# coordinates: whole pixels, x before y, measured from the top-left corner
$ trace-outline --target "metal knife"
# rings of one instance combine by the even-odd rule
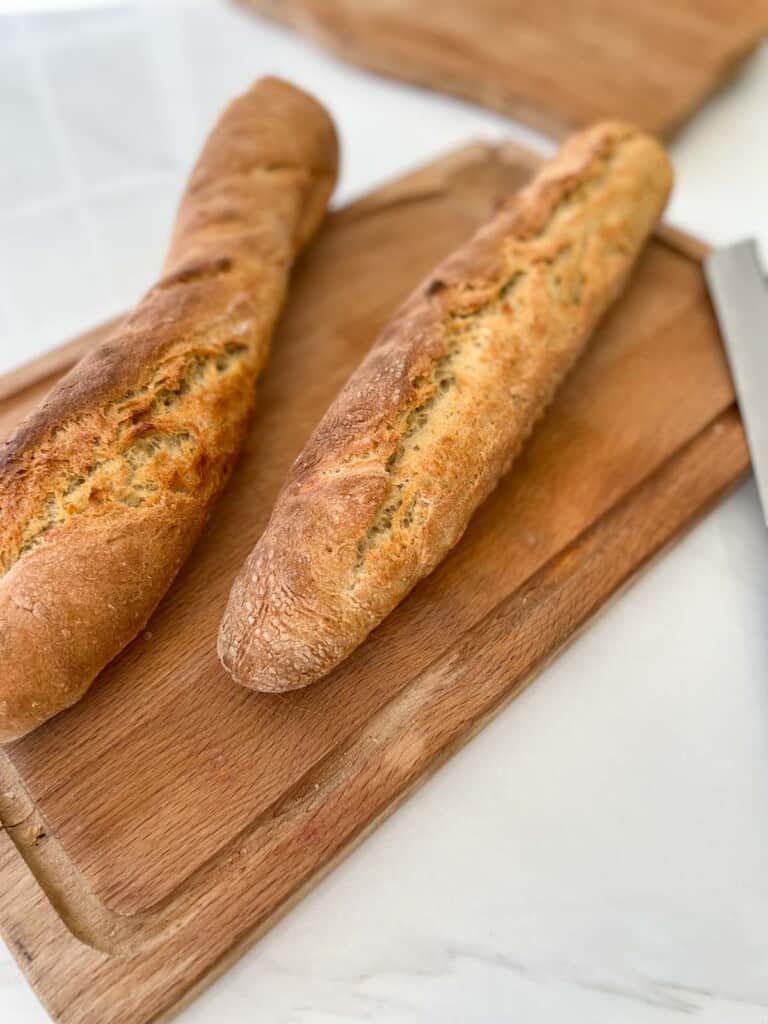
[[[750,239],[728,247],[713,250],[705,260],[704,269],[714,307],[721,330],[745,430],[765,521],[768,526],[768,403],[765,398],[768,387],[768,283],[762,271],[756,241]]]

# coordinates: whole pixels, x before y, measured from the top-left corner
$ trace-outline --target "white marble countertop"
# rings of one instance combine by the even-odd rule
[[[250,1021],[273,1024],[520,1022],[524,1024],[666,1024],[691,1019],[708,1024],[767,1024],[768,1015],[768,543],[752,482],[747,482],[655,566],[513,704],[179,1018],[186,1024]],[[311,89],[331,108],[341,129],[345,163],[337,203],[470,137],[506,135],[542,146],[534,134],[482,109],[366,75],[232,6],[196,4],[0,17],[0,372],[131,304],[151,280],[160,262],[177,195],[203,136],[223,103],[260,73],[276,72]],[[669,219],[717,243],[756,233],[768,242],[768,47],[763,48],[738,80],[697,116],[672,147],[679,180]],[[5,1024],[35,1024],[48,1018],[0,944],[0,1020]]]

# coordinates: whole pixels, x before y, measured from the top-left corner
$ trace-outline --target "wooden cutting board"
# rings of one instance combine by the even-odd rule
[[[330,679],[308,691],[275,696],[254,694],[234,686],[216,662],[216,629],[235,571],[263,528],[284,473],[326,406],[397,304],[434,264],[467,236],[499,199],[527,179],[535,159],[517,149],[474,144],[333,214],[297,271],[245,455],[200,544],[143,634],[112,664],[82,702],[0,755],[0,927],[32,985],[57,1021],[138,1024],[169,1014],[265,929],[447,756],[487,721],[630,577],[737,479],[749,462],[699,264],[701,247],[669,231],[648,246],[627,293],[609,316],[510,475],[478,513],[457,549]],[[96,331],[11,376],[0,384],[0,435],[5,435],[76,357],[105,332]]]
[[[733,71],[768,29],[768,0],[524,0],[259,0],[242,0],[250,7],[292,26],[348,60],[383,74],[474,100],[557,136],[569,127],[605,117],[624,117],[651,131],[666,135],[678,127]]]

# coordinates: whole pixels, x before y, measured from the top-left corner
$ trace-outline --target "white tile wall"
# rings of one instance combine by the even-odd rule
[[[14,213],[19,206],[47,199],[62,198],[65,186],[63,165],[50,130],[49,121],[34,77],[30,72],[28,60],[24,54],[14,51],[3,54],[0,64],[0,124],[2,128],[2,158],[0,162],[0,213]]]
[[[18,339],[16,354],[29,358],[38,347],[35,339],[64,338],[83,327],[83,310],[92,310],[95,316],[101,303],[114,304],[112,285],[108,269],[95,243],[92,223],[78,205],[62,203],[48,208],[26,210],[15,216],[4,218],[1,226],[2,240],[0,247],[0,279],[12,336]]]
[[[116,297],[139,296],[160,271],[162,256],[171,232],[178,197],[178,189],[174,180],[161,176],[133,181],[112,189],[106,194],[96,192],[86,200],[87,217],[92,230],[95,247],[99,258],[108,273],[113,293]]]
[[[122,183],[139,174],[173,172],[176,167],[166,108],[158,101],[162,91],[147,47],[146,30],[138,26],[103,36],[56,45],[47,53],[44,65],[46,90],[44,101],[50,102],[57,119],[57,127],[62,146],[67,148],[79,181],[86,188]],[[109,81],[119,82],[119,88],[108,88]]]

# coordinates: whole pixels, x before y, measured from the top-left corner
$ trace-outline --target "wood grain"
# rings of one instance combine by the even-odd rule
[[[258,415],[238,470],[197,550],[144,633],[111,665],[83,702],[0,754],[0,926],[26,973],[56,1020],[143,1024],[175,1009],[292,903],[431,770],[519,689],[638,569],[739,477],[748,461],[731,387],[694,247],[668,232],[649,245],[630,287],[563,388],[514,471],[478,513],[458,548],[330,679],[309,691],[280,696],[255,695],[232,685],[215,660],[215,630],[234,574],[262,528],[285,471],[329,401],[394,307],[424,273],[482,221],[497,200],[528,177],[535,158],[514,148],[472,145],[334,214],[300,266],[261,391]],[[17,373],[0,399],[0,435],[5,434],[63,370],[77,346],[41,374]]]
[[[620,116],[661,135],[669,135],[732,73],[768,28],[768,0],[645,0],[641,3],[625,0],[444,0],[439,3],[399,0],[243,0],[251,8],[290,25],[346,59],[377,72],[473,100],[555,135],[570,127],[601,118]]]

